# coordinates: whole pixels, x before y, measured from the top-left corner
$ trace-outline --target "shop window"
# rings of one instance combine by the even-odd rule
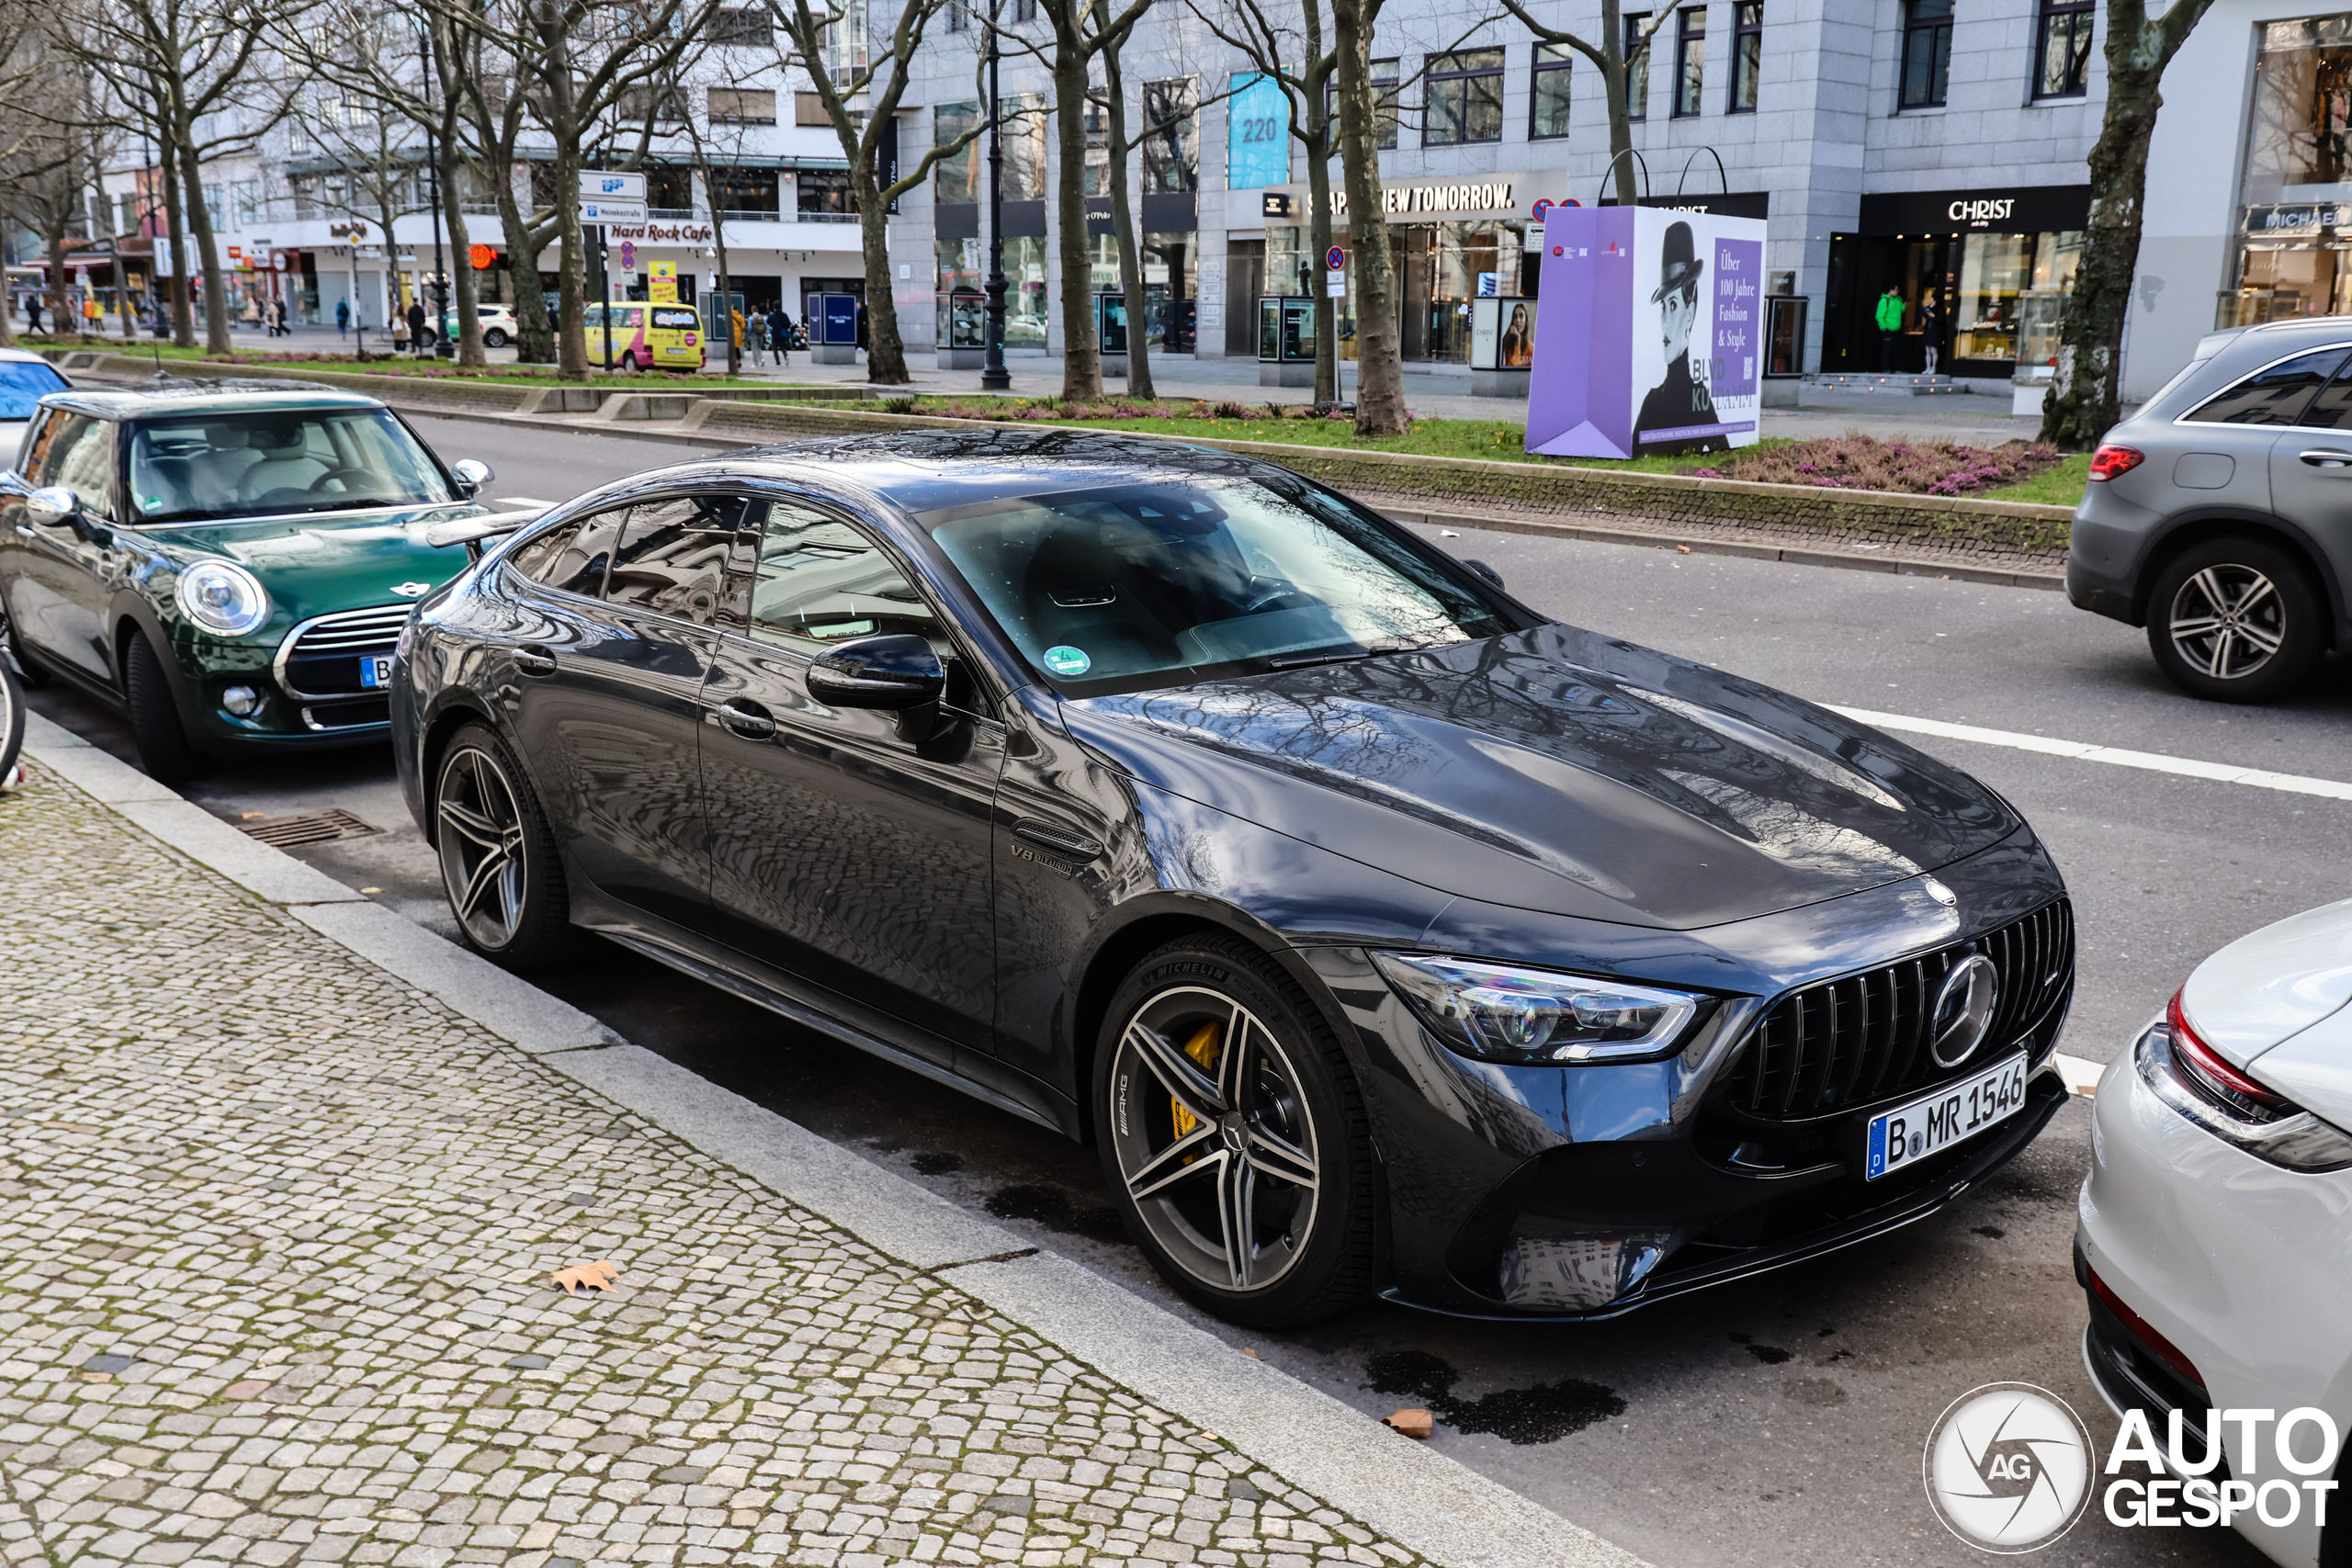
[[[1940,107],[1946,103],[1952,30],[1953,0],[1909,0],[1906,11],[1898,104],[1903,109]]]
[[[1197,190],[1199,152],[1194,115],[1198,101],[1197,77],[1189,76],[1145,83],[1143,90],[1143,124],[1161,128],[1144,140],[1141,151],[1145,193],[1166,194]]]
[[[2080,96],[2086,93],[2096,7],[2095,0],[2041,0],[2039,22],[2034,97],[2041,98]]]
[[[1571,51],[1566,45],[1535,44],[1531,101],[1530,140],[1559,139],[1568,136],[1570,128]]]
[[[1502,126],[1503,51],[1498,48],[1458,51],[1430,58],[1427,77],[1424,146],[1434,146],[1500,141]]]
[[[796,209],[799,214],[854,215],[857,210],[850,174],[845,170],[826,170],[803,168],[797,172],[795,183],[797,188]]]
[[[710,176],[713,208],[727,214],[774,218],[779,214],[779,175],[776,169],[762,168],[725,167],[711,170]]]
[[[1625,63],[1628,118],[1634,119],[1646,118],[1650,61],[1647,30],[1651,19],[1650,13],[1625,16],[1623,22],[1625,36],[1622,52]]]
[[[1735,0],[1732,74],[1728,111],[1733,114],[1755,112],[1758,107],[1763,27],[1761,0]]]
[[[2339,314],[2352,309],[2352,276],[2336,203],[2312,196],[2352,180],[2352,17],[2337,16],[2267,24],[2262,29],[2243,165],[2241,231],[2236,286],[2220,295],[2215,323],[2224,329],[2298,317]]]
[[[710,12],[707,38],[714,44],[764,47],[773,40],[772,25],[768,12],[763,7],[721,8]]]
[[[1371,61],[1369,80],[1376,94],[1377,147],[1384,150],[1397,148],[1401,95],[1399,61],[1394,59]]]
[[[796,127],[831,129],[832,122],[827,110],[821,95],[815,92],[799,92],[795,94],[796,105]]]
[[[1081,112],[1081,130],[1084,152],[1081,174],[1081,194],[1087,196],[1107,196],[1110,192],[1108,136],[1109,121],[1107,102],[1094,95],[1103,90],[1098,83],[1091,90]],[[1274,134],[1269,127],[1259,127],[1261,135]]]
[[[709,121],[718,124],[774,125],[776,121],[776,94],[771,90],[762,90],[713,87],[707,90],[707,110]]]
[[[2316,393],[2340,367],[2347,353],[2339,346],[2296,356],[2245,378],[2185,417],[2195,422],[2277,426],[2297,424]]]
[[[1001,100],[1006,118],[1001,128],[1002,168],[1002,198],[1008,201],[1041,200],[1046,194],[1047,124],[1044,96],[1035,93],[1006,94]],[[976,142],[965,150],[978,163],[981,143]]]
[[[647,184],[647,202],[654,216],[674,218],[695,216],[697,209],[692,169],[688,166],[649,163],[643,170]]]
[[[1704,72],[1706,13],[1703,7],[1693,6],[1678,11],[1675,66],[1675,93],[1673,111],[1674,118],[1694,117],[1702,113]]]
[[[977,203],[980,198],[980,162],[977,140],[933,164],[934,201],[945,205]],[[984,108],[978,102],[938,105],[934,110],[934,146],[945,146],[981,122]]]
[[[1011,20],[1014,26],[1035,23],[1037,17],[1037,0],[1013,0]]]

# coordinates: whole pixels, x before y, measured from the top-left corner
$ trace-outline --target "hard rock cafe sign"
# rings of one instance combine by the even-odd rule
[[[607,240],[616,244],[625,241],[644,244],[703,245],[711,243],[715,237],[711,225],[688,222],[668,223],[650,222],[643,225],[630,226],[616,225],[608,228]]]

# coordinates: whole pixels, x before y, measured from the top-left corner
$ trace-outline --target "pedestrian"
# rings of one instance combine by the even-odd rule
[[[765,316],[755,310],[745,325],[744,335],[750,364],[755,367],[765,367],[768,334]]]
[[[406,313],[409,331],[411,352],[420,355],[425,352],[430,342],[425,310],[420,301],[412,301]]]
[[[1883,374],[1893,373],[1898,336],[1902,329],[1905,308],[1898,290],[1891,283],[1875,304],[1874,319],[1881,334],[1880,372]]]
[[[1931,287],[1923,296],[1919,305],[1918,317],[1923,337],[1925,373],[1930,376],[1937,375],[1943,326],[1943,312],[1939,291]]]
[[[351,316],[350,305],[348,299],[342,299],[337,302],[335,314],[339,337],[347,335]]]
[[[778,367],[788,366],[788,352],[792,344],[794,323],[779,299],[771,309],[769,319],[769,335],[776,353]]]
[[[868,317],[866,308],[862,299],[856,305],[854,322],[854,346],[861,351],[869,347],[868,327]]]
[[[728,310],[731,343],[735,359],[740,362],[744,346],[746,321],[742,311],[730,305]]]
[[[38,295],[28,294],[25,299],[25,310],[27,321],[27,330],[28,333],[40,333],[42,330],[40,316],[40,304]]]
[[[410,346],[410,328],[408,316],[396,310],[392,312],[390,326],[393,351],[396,355],[407,352]]]

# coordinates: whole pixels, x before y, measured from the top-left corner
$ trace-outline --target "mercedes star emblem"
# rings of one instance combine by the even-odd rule
[[[1930,897],[1946,908],[1957,907],[1957,897],[1955,893],[1935,877],[1928,875],[1922,878],[1923,887]]]

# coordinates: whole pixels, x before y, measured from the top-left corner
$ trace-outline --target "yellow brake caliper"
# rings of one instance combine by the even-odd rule
[[[1213,1076],[1221,1053],[1218,1024],[1213,1021],[1203,1023],[1182,1048],[1186,1055]],[[1179,1101],[1171,1096],[1171,1116],[1174,1139],[1181,1140],[1199,1124],[1197,1119]],[[1184,1163],[1189,1164],[1197,1156],[1187,1156]]]

